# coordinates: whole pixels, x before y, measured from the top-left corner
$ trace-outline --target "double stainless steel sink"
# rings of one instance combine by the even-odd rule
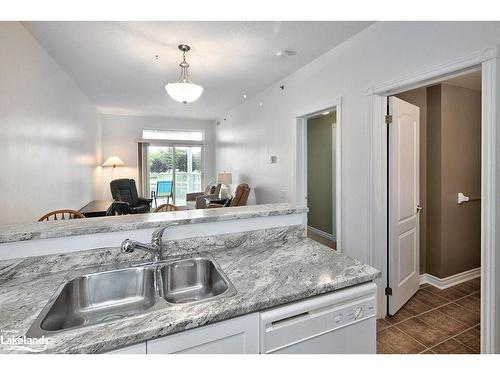
[[[33,337],[47,336],[65,330],[97,324],[137,315],[174,305],[200,302],[236,295],[236,289],[209,253],[187,258],[177,258],[122,268],[115,266],[110,269],[99,270],[91,269],[80,271],[80,275],[68,280],[60,286],[27,332],[26,336]]]

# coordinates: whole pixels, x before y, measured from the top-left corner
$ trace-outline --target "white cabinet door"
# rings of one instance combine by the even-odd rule
[[[146,354],[146,342],[136,344],[125,347],[107,352],[107,353],[104,354]]]
[[[228,354],[259,353],[259,342],[258,338],[259,326],[259,313],[254,313],[239,317],[171,335],[153,340],[147,342],[147,354],[154,354],[181,353],[200,354]]]

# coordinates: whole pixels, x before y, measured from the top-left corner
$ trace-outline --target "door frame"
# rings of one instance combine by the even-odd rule
[[[335,232],[336,248],[337,252],[342,252],[342,203],[341,205],[342,175],[342,97],[337,98],[312,107],[299,113],[295,116],[296,120],[296,157],[295,170],[296,192],[296,201],[298,205],[307,206],[306,195],[307,197],[307,120],[327,110],[336,110],[336,124],[335,131],[331,133],[334,141],[334,148],[332,151],[332,158],[335,157],[335,174],[332,175],[334,180],[332,182],[335,186],[335,193],[332,197],[332,207],[334,202],[335,208],[333,222]],[[307,212],[304,216],[304,222],[307,229]]]
[[[495,290],[500,282],[494,268],[500,268],[500,257],[496,257],[495,253],[500,247],[500,236],[495,236],[500,222],[496,220],[497,211],[495,206],[500,206],[500,198],[497,194],[496,183],[500,158],[500,147],[497,147],[497,133],[496,128],[500,123],[500,114],[497,110],[497,101],[499,86],[497,80],[498,51],[496,47],[486,49],[469,56],[427,69],[415,74],[375,86],[368,90],[370,117],[370,155],[369,176],[371,183],[368,212],[369,224],[369,247],[368,251],[370,264],[382,271],[382,278],[377,280],[378,294],[379,317],[386,316],[387,308],[384,302],[384,292],[387,275],[387,152],[386,126],[384,122],[386,98],[390,95],[439,82],[446,78],[460,75],[475,68],[482,67],[482,125],[481,206],[481,353],[496,353],[500,351],[500,326],[497,322],[500,318],[500,299]]]

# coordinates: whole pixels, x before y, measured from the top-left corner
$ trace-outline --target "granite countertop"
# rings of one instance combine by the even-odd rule
[[[172,305],[160,310],[148,312],[142,315],[88,327],[65,331],[50,336],[50,341],[44,353],[92,353],[103,352],[234,317],[370,281],[380,277],[380,271],[306,238],[274,242],[255,244],[250,242],[232,248],[212,249],[210,253],[231,281],[237,291],[236,295],[199,303],[180,305]],[[32,324],[56,289],[73,271],[60,271],[58,272],[4,279],[0,286],[0,330],[7,332],[16,331],[19,336],[23,335]],[[0,353],[16,352],[9,345],[0,345]]]
[[[180,224],[202,223],[262,217],[287,215],[307,212],[307,208],[290,204],[285,203],[281,204],[269,204],[209,209],[205,209],[129,215],[89,218],[62,221],[40,222],[0,225],[0,244],[12,242],[63,237],[81,235],[163,227],[174,222]]]

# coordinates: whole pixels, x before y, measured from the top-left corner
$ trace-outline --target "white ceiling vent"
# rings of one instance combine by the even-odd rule
[[[287,57],[291,57],[297,55],[297,52],[293,50],[281,50],[277,52],[277,57],[282,57],[286,58]]]

